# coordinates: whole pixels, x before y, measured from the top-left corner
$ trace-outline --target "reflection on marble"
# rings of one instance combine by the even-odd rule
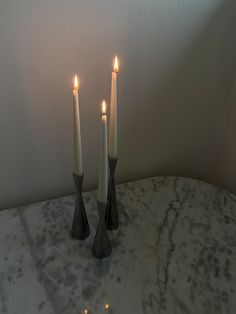
[[[98,220],[96,201],[93,192],[83,193],[91,229],[91,236],[84,241],[73,240],[70,235],[74,203],[74,196],[65,197],[0,212],[0,314],[72,314],[85,313],[84,308],[88,310],[87,314],[99,314],[104,313],[117,314],[202,313],[236,313],[236,300],[235,296],[236,284],[236,196],[205,183],[196,180],[172,177],[155,177],[117,186],[120,216],[120,229],[109,233],[113,248],[111,256],[103,260],[97,260],[92,256],[91,248]],[[109,304],[110,308],[106,310],[104,304]]]

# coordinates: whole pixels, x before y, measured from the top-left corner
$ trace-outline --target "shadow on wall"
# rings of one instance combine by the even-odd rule
[[[131,69],[127,79],[136,78],[135,85],[132,90],[124,90],[129,95],[126,101],[127,107],[129,101],[133,106],[128,108],[128,115],[131,120],[127,122],[127,128],[132,125],[128,133],[129,140],[121,148],[125,156],[121,162],[120,168],[125,163],[130,164],[129,173],[122,173],[122,182],[129,176],[136,177],[135,169],[142,166],[145,159],[146,167],[138,177],[144,177],[158,175],[177,175],[197,178],[212,182],[222,184],[217,176],[213,175],[218,161],[228,111],[228,100],[236,69],[236,43],[234,39],[236,32],[236,1],[225,1],[212,17],[207,20],[205,26],[186,50],[171,68],[164,65],[152,64],[148,70],[155,72],[157,77],[156,84],[150,83],[150,88],[144,92],[142,88],[142,79],[146,80],[148,76],[140,77],[138,69]],[[139,137],[140,143],[139,149],[135,151],[132,145],[132,137]],[[161,81],[157,73],[160,69],[166,72],[165,79]],[[138,128],[143,120],[148,120],[148,128]],[[155,144],[152,140],[151,133],[156,129]],[[133,55],[129,55],[127,62],[132,64]],[[139,100],[139,104],[134,103],[133,93]],[[121,130],[121,138],[126,134]],[[142,117],[138,120],[131,117],[135,117]],[[156,57],[158,60],[158,51],[156,50]],[[147,103],[146,99],[153,99]],[[127,156],[131,156],[127,161]]]
[[[235,67],[231,70],[234,70],[234,77],[230,93],[226,103],[226,113],[224,123],[224,128],[222,136],[222,140],[216,162],[212,172],[210,175],[214,180],[214,182],[225,189],[230,191],[236,194],[236,132],[236,73]],[[236,33],[236,25],[233,32]],[[236,59],[234,50],[234,54],[232,57]]]
[[[21,67],[16,53],[13,48],[12,50],[5,52],[11,55],[11,66],[7,67],[8,71],[2,73],[1,78],[7,81],[8,80],[12,82],[12,85],[8,85],[1,95],[1,99],[6,101],[1,101],[0,111],[3,118],[1,121],[0,132],[0,142],[5,144],[1,150],[1,162],[7,161],[9,163],[1,165],[1,181],[4,182],[4,189],[0,187],[0,200],[3,200],[5,195],[2,194],[5,190],[23,192],[27,188],[28,184],[26,177],[23,174],[30,172],[32,181],[36,181],[37,175],[36,173],[37,169],[34,164],[30,163],[29,160],[34,160],[35,156],[34,145],[34,141],[31,122],[28,113],[29,103],[25,92],[24,86],[22,86]],[[23,143],[16,140],[16,136],[22,139]],[[14,68],[14,73],[10,71]],[[23,158],[26,154],[28,158]],[[16,178],[20,178],[17,180],[13,180]],[[8,141],[5,140],[7,137]]]

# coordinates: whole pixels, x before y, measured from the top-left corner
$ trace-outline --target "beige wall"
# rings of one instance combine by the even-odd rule
[[[231,89],[228,100],[225,104],[225,115],[223,118],[224,123],[223,126],[223,130],[216,161],[212,170],[209,176],[211,177],[213,182],[223,188],[235,194],[236,192],[236,74],[232,82]],[[234,65],[234,72],[236,70]]]
[[[54,0],[9,0],[0,2],[0,188],[0,208],[36,201],[73,192],[72,172],[72,113],[71,94],[72,76],[77,71],[81,78],[81,111],[83,148],[85,172],[85,189],[96,187],[98,170],[99,102],[104,97],[109,98],[111,60],[115,53],[119,54],[122,64],[119,79],[119,147],[118,180],[122,181],[149,176],[169,174],[196,177],[221,182],[220,175],[216,175],[220,148],[224,142],[222,134],[226,134],[226,120],[235,66],[236,45],[235,38],[235,1],[213,0],[115,0],[108,1]],[[225,182],[236,191],[235,179],[224,178]],[[234,137],[232,136],[227,149],[231,149]]]

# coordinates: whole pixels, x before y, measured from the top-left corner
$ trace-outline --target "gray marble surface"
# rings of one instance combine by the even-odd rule
[[[236,313],[236,202],[236,196],[205,183],[196,180],[172,177],[155,177],[117,186],[121,222],[119,230],[109,232],[113,248],[112,255],[104,260],[96,260],[90,252],[98,220],[94,191],[83,193],[91,229],[91,236],[86,240],[81,242],[70,238],[74,201],[74,196],[64,197],[0,212],[0,314],[74,314],[83,313],[96,314],[106,313],[117,314],[202,313]],[[109,310],[104,310],[104,304],[110,304]]]

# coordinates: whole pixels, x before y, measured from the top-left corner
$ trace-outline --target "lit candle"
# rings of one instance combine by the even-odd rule
[[[105,304],[104,307],[105,311],[108,311],[110,307],[110,305],[109,304]]]
[[[109,132],[109,157],[112,158],[117,158],[117,74],[119,70],[119,65],[117,56],[116,55],[114,62],[111,84],[111,94],[110,111]]]
[[[101,203],[107,202],[107,198],[108,180],[108,165],[107,144],[107,120],[106,107],[106,103],[103,99],[102,106],[102,114],[101,125],[100,152],[99,175],[98,196],[98,201],[103,202]]]
[[[81,142],[81,133],[80,122],[79,101],[79,95],[78,97],[79,91],[79,84],[77,75],[75,75],[74,81],[73,98],[73,102],[74,120],[73,133],[74,133],[73,140],[74,158],[73,167],[73,173],[80,176],[83,175],[82,151]]]

